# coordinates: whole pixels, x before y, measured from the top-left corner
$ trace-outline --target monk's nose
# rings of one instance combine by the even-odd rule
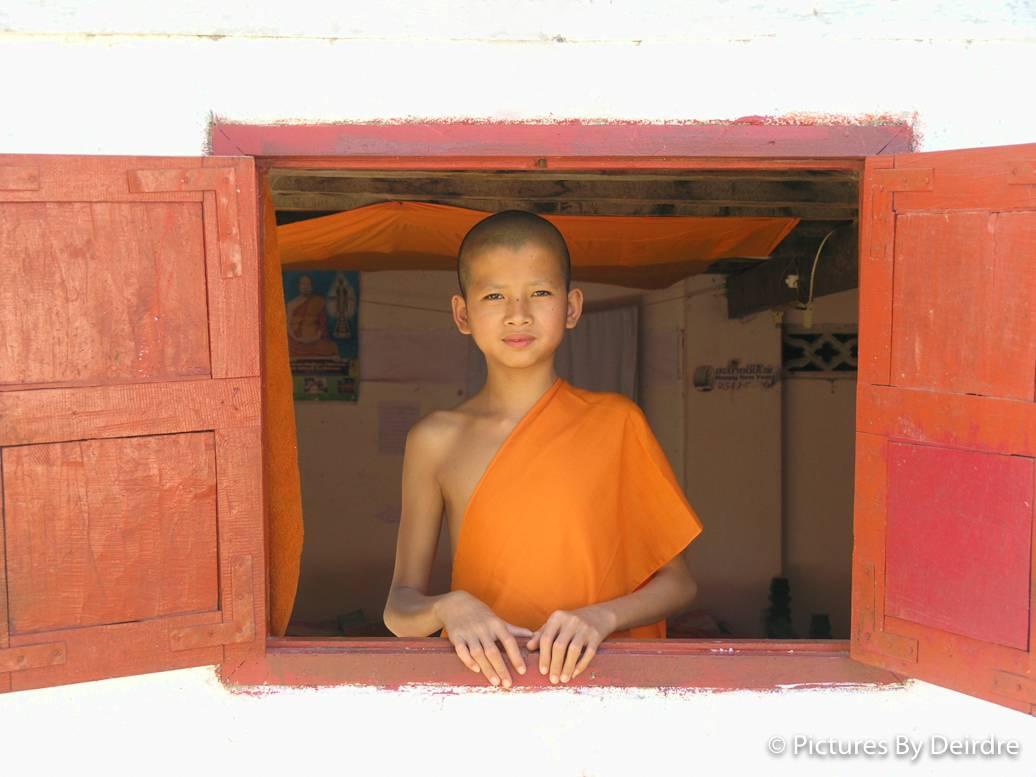
[[[507,321],[526,322],[530,319],[527,303],[521,299],[515,299],[508,302],[507,317]]]

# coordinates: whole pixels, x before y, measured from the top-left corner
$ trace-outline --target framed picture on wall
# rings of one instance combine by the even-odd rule
[[[358,333],[359,271],[317,270],[313,271],[285,271],[283,275],[289,357],[294,387],[294,398],[298,400],[335,400],[356,401],[358,396]]]

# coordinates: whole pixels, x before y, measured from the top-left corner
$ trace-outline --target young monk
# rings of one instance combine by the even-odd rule
[[[697,592],[682,552],[702,530],[640,408],[621,394],[583,391],[557,376],[553,358],[566,330],[575,327],[582,313],[583,292],[570,286],[570,258],[563,236],[548,220],[523,211],[504,211],[482,220],[465,237],[457,257],[460,294],[452,297],[453,318],[460,332],[472,336],[487,360],[487,382],[480,392],[452,410],[432,412],[412,427],[406,439],[403,467],[402,506],[393,579],[384,614],[385,625],[399,637],[429,636],[443,628],[463,664],[495,685],[513,685],[504,654],[519,674],[527,672],[519,638],[530,652],[539,652],[539,672],[565,684],[585,670],[606,637],[665,637],[665,617],[688,606]],[[444,512],[448,525],[453,561],[451,591],[433,596],[428,593],[429,577]]]

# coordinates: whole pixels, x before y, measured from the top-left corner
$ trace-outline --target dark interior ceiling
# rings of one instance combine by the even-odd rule
[[[696,171],[679,174],[638,172],[560,173],[555,171],[443,172],[381,172],[336,170],[324,171],[277,169],[270,176],[276,207],[285,221],[296,220],[299,215],[327,214],[380,202],[403,200],[430,202],[492,212],[514,207],[546,214],[647,216],[796,216],[806,221],[839,221],[857,217],[858,177],[855,173],[819,170],[769,171]]]
[[[515,208],[546,214],[649,216],[791,216],[802,220],[768,260],[729,258],[714,263],[708,271],[730,274],[731,315],[742,315],[787,301],[792,292],[785,281],[786,272],[808,270],[823,237],[835,228],[836,236],[825,249],[824,271],[818,272],[816,296],[855,287],[857,274],[856,221],[858,217],[859,174],[851,171],[815,170],[762,170],[561,172],[557,171],[380,171],[273,169],[269,175],[279,225],[382,202],[406,200],[442,204],[490,212]]]

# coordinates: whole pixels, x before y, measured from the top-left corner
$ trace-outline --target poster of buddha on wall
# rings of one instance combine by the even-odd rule
[[[359,273],[348,271],[289,271],[283,273],[289,357],[294,385],[294,398],[301,400],[357,400],[358,376],[358,323]]]

